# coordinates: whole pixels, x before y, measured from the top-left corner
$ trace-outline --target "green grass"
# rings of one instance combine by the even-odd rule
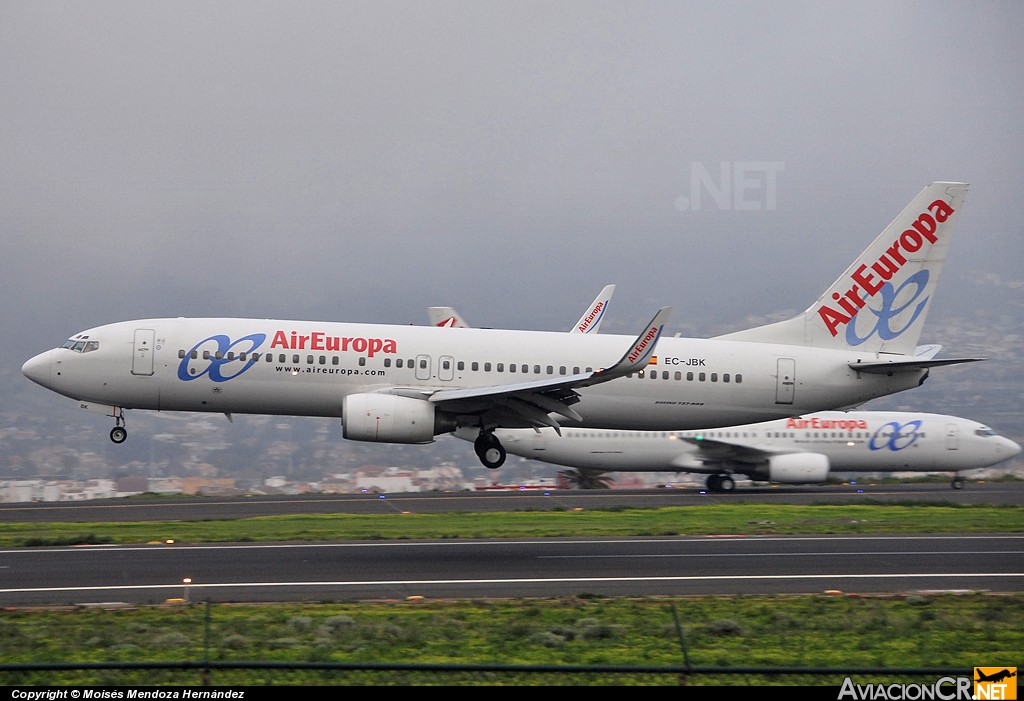
[[[976,593],[872,597],[850,596],[788,596],[629,598],[582,596],[569,598],[484,601],[347,602],[265,605],[176,605],[115,610],[76,608],[57,610],[11,610],[0,612],[0,657],[6,664],[169,661],[259,662],[368,664],[397,663],[471,665],[600,665],[680,668],[688,662],[695,667],[784,667],[849,669],[891,667],[935,669],[1018,665],[1024,638],[1019,622],[1024,611],[1024,595],[988,595]],[[213,684],[323,684],[324,672],[295,669],[284,678],[278,670],[214,671]],[[45,684],[157,683],[156,673],[65,670],[45,673]],[[639,673],[616,676],[604,683],[678,683],[676,678]],[[752,683],[751,677],[729,678],[709,674],[696,676],[692,683]],[[346,683],[395,683],[393,677],[360,672]],[[30,672],[0,672],[0,683],[32,684]],[[446,674],[420,673],[416,684],[446,683]],[[177,683],[196,683],[196,671],[176,675]],[[565,683],[565,678],[551,673],[539,683]],[[516,684],[536,683],[536,677],[521,676]],[[576,678],[570,684],[595,683],[593,678]]]
[[[1024,506],[987,506],[935,504],[866,503],[857,505],[707,505],[680,507],[529,511],[498,513],[457,512],[440,514],[396,513],[373,515],[337,514],[263,517],[217,521],[110,523],[0,523],[0,547],[109,543],[124,544],[171,541],[182,543],[215,542],[311,541],[480,538],[662,536],[724,534],[788,535],[793,534],[975,533],[1024,531]]]

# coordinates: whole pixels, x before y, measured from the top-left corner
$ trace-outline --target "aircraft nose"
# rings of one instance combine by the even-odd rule
[[[1008,458],[1014,457],[1018,455],[1022,452],[1022,446],[1015,442],[1009,439],[1005,439],[1009,453]]]
[[[51,350],[35,356],[24,363],[22,367],[22,373],[29,379],[47,388],[50,384],[51,362]]]

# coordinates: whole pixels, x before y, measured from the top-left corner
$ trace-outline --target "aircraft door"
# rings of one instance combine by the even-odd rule
[[[454,370],[455,362],[452,356],[445,355],[439,357],[439,379],[443,381],[451,381],[454,377]]]
[[[777,362],[777,391],[776,404],[792,404],[794,400],[795,388],[795,359],[791,358],[779,358]]]
[[[418,380],[429,380],[431,377],[431,360],[430,356],[425,354],[416,356],[415,375]]]
[[[959,430],[956,424],[947,424],[946,431],[946,448],[949,450],[957,450],[959,447]]]
[[[134,346],[132,368],[132,375],[152,376],[154,373],[154,360],[153,356],[155,344],[155,331],[152,329],[136,329],[134,335]]]

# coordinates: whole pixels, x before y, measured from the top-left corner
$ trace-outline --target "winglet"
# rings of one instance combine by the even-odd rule
[[[585,312],[570,331],[572,333],[597,333],[615,289],[615,285],[611,284],[604,287]]]
[[[440,327],[467,328],[468,325],[455,309],[448,307],[428,307],[428,315],[431,325]]]
[[[616,364],[608,368],[595,371],[593,377],[601,382],[643,370],[647,367],[654,353],[655,347],[663,332],[665,323],[672,311],[672,307],[662,307],[655,315],[651,321],[637,337],[631,347]]]

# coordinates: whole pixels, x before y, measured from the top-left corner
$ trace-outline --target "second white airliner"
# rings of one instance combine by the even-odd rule
[[[993,466],[1021,453],[1021,446],[979,422],[960,417],[922,412],[856,411],[851,412],[825,412],[761,423],[696,431],[660,432],[564,428],[559,436],[551,430],[497,430],[497,436],[509,453],[547,463],[600,472],[681,472],[707,474],[707,487],[713,491],[732,491],[736,474],[758,481],[793,484],[825,482],[835,472],[953,472],[952,487],[962,487],[961,471]],[[472,441],[472,433],[462,430],[454,435]]]

